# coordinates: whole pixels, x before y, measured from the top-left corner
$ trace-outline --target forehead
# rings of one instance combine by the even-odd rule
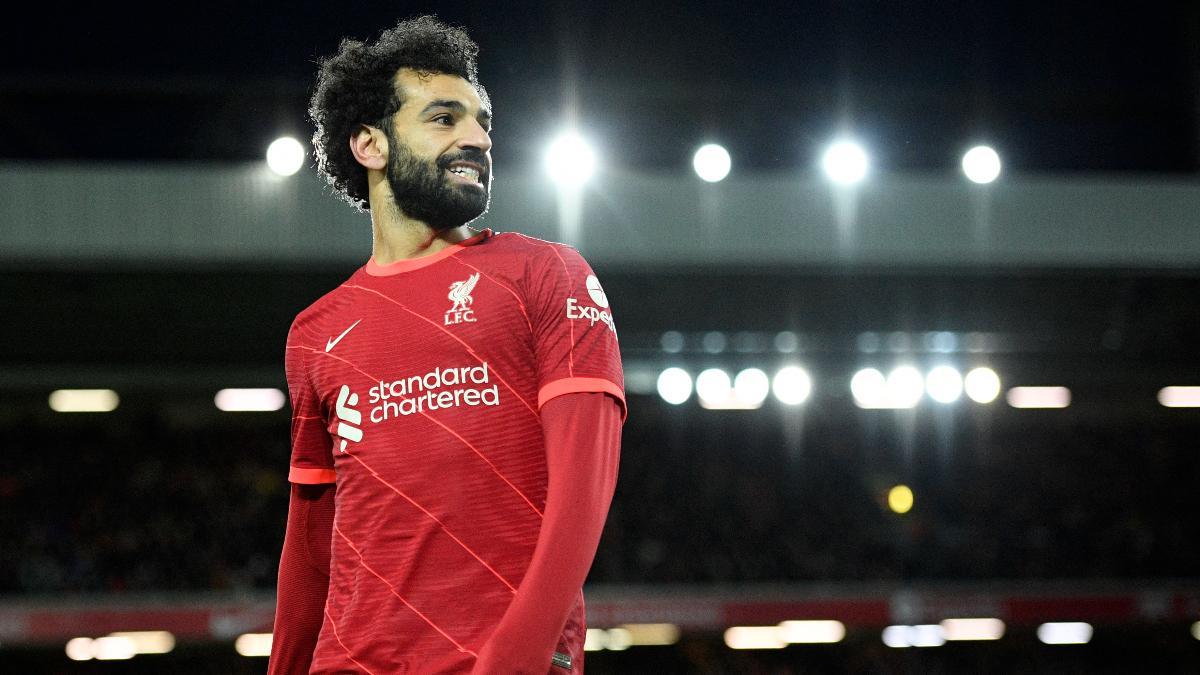
[[[404,102],[402,108],[420,112],[427,103],[438,100],[456,101],[465,106],[469,114],[475,115],[482,110],[490,113],[488,106],[484,103],[475,87],[465,79],[456,75],[440,73],[423,73],[403,67],[397,73],[393,80]]]

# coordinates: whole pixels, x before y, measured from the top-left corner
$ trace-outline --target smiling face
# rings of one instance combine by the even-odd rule
[[[389,141],[386,177],[397,206],[404,215],[423,222],[438,231],[460,226],[481,216],[488,209],[491,181],[491,111],[474,87],[461,77],[437,73],[421,74],[409,69],[401,69],[394,80],[404,102],[383,129]]]

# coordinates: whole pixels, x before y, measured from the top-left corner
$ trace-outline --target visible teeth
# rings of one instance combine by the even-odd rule
[[[477,181],[479,178],[479,174],[478,170],[468,167],[454,167],[449,170],[458,175],[472,179]]]

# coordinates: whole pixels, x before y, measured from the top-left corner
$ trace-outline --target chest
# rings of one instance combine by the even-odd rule
[[[318,339],[328,333],[320,347],[327,355],[312,372],[319,391],[333,394],[344,384],[375,387],[381,382],[407,381],[415,377],[437,379],[450,372],[456,377],[481,377],[482,367],[489,372],[531,372],[533,359],[532,313],[518,284],[513,279],[484,270],[458,267],[414,279],[353,280],[344,286],[345,301],[329,316]]]

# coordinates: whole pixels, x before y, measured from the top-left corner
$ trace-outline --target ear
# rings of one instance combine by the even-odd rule
[[[388,148],[386,135],[380,129],[362,124],[357,131],[350,137],[349,142],[351,151],[358,163],[369,169],[384,170],[387,164]]]

